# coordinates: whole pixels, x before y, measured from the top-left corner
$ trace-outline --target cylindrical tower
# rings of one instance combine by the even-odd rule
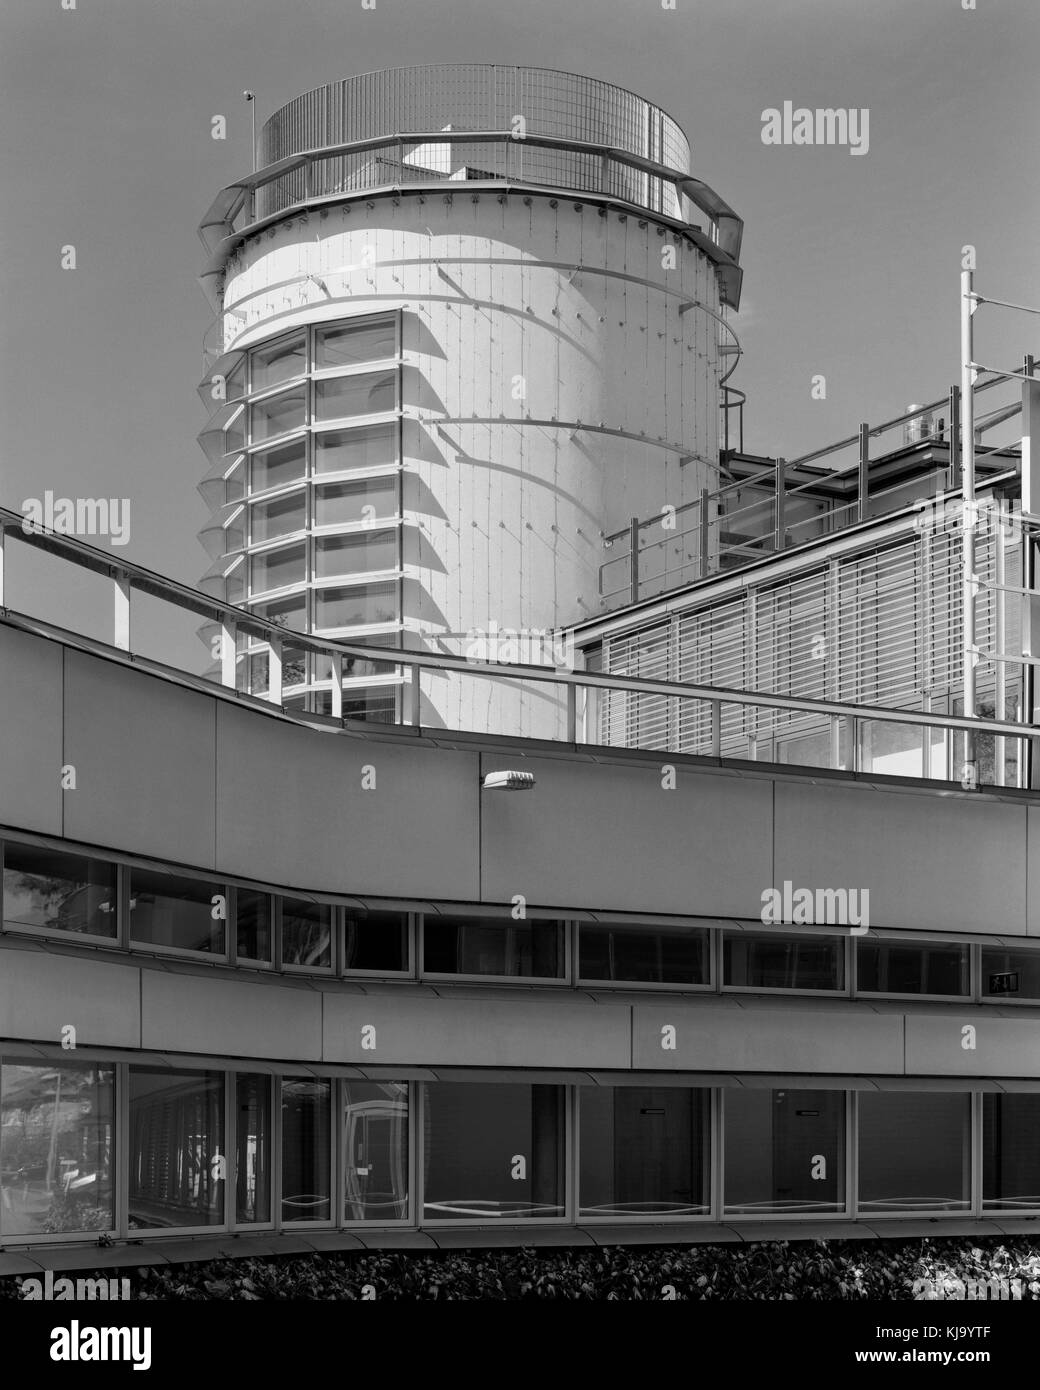
[[[260,171],[223,192],[201,229],[212,254],[204,279],[220,309],[204,395],[216,378],[227,387],[201,440],[212,465],[201,487],[215,511],[202,536],[213,561],[208,587],[293,629],[339,636],[374,646],[424,647],[507,660],[563,661],[551,632],[598,612],[602,536],[718,487],[719,335],[722,307],[739,295],[739,218],[690,173],[689,145],[676,124],[656,107],[611,84],[545,70],[479,64],[396,69],[331,84],[288,103],[262,129]],[[558,734],[562,708],[553,687],[423,677],[421,723],[546,737]],[[345,671],[344,714],[395,719],[412,696],[396,666],[374,659]],[[287,701],[328,709],[330,671],[288,650],[283,673]],[[266,657],[260,644],[244,653],[243,679],[262,692]]]

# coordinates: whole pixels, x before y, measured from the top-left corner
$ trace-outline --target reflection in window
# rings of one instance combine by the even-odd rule
[[[273,590],[304,582],[306,578],[306,543],[301,543],[251,556],[251,592],[257,593]]]
[[[970,1201],[970,1108],[967,1094],[911,1092],[862,1092],[859,1096],[859,1208],[864,1211],[966,1210]]]
[[[726,933],[724,937],[724,985],[764,989],[839,990],[844,989],[844,941],[838,938],[746,933]]]
[[[347,367],[396,356],[396,319],[386,318],[381,320],[355,324],[345,324],[317,329],[315,335],[315,368]]]
[[[316,473],[330,473],[353,469],[387,467],[398,462],[398,428],[396,422],[347,430],[323,431],[314,434],[315,456],[314,465]]]
[[[858,992],[966,996],[970,993],[969,947],[953,945],[932,946],[919,942],[899,943],[861,940],[857,944],[857,967],[856,988]]]
[[[250,460],[250,486],[253,493],[276,487],[303,478],[306,471],[306,456],[305,443],[301,439],[276,448],[252,453]]]
[[[1000,1095],[985,1093],[983,1097],[983,1201],[986,1206],[995,1209],[1034,1209],[1040,1207],[1040,1148],[1036,1142],[1040,1130],[1040,1094],[1008,1094]]]
[[[611,928],[584,925],[580,927],[579,945],[580,979],[695,985],[706,985],[709,981],[709,932],[705,929],[679,929],[668,931]]]
[[[428,973],[560,978],[563,973],[563,927],[555,921],[514,921],[508,918],[456,918],[427,915],[424,919],[423,970]]]
[[[686,1216],[706,1213],[709,1201],[707,1148],[709,1091],[672,1087],[652,1088],[624,1087],[580,1087],[580,1158],[579,1203],[581,1216],[614,1216],[662,1214]]]
[[[283,1221],[328,1221],[331,1215],[331,1082],[324,1080],[284,1077],[281,1086],[282,1135],[281,1208]]]
[[[1007,996],[1013,998],[1035,999],[1040,998],[1040,951],[988,949],[984,947],[981,954],[981,987],[983,996]],[[1009,975],[1013,978],[999,978]]]
[[[397,406],[397,369],[389,371],[316,380],[314,385],[315,420],[332,420],[372,414],[395,410]]]
[[[319,630],[394,622],[398,614],[398,585],[395,580],[378,583],[342,588],[319,589],[315,593],[316,612],[315,625]]]
[[[302,386],[250,406],[250,443],[257,443],[300,428],[305,424],[306,387]]]
[[[406,1083],[373,1084],[346,1082],[343,1088],[344,1219],[348,1221],[390,1221],[404,1219],[408,1214],[408,1153],[409,1131],[408,1087]]]
[[[342,717],[349,719],[360,720],[372,723],[394,723],[397,718],[397,687],[360,689],[358,690],[344,689],[342,704]],[[328,692],[322,692],[326,697]]]
[[[3,921],[8,929],[26,927],[82,933],[112,938],[117,934],[116,866],[105,861],[67,854],[41,847],[5,842],[3,849]]]
[[[269,894],[239,887],[236,894],[236,908],[237,954],[239,959],[264,962],[270,962],[272,958],[272,900]]]
[[[396,474],[350,482],[319,484],[315,490],[315,526],[343,525],[363,522],[369,519],[382,519],[397,516],[399,479]]]
[[[283,339],[276,343],[257,348],[251,353],[251,392],[259,392],[304,374],[306,367],[306,350],[305,335],[301,333],[291,338]]]
[[[372,911],[366,914],[356,914],[348,911],[345,920],[344,969],[358,971],[399,972],[408,969],[408,914],[400,912]]]
[[[0,1229],[3,1237],[109,1231],[114,1227],[112,1166],[113,1152],[114,1072],[113,1066],[4,1064],[0,1072]]]
[[[325,968],[331,967],[332,909],[330,905],[288,897],[282,899],[282,961],[285,965]]]
[[[299,632],[306,631],[307,598],[304,593],[252,606],[252,611],[258,616],[292,631]]]
[[[236,1222],[241,1223],[265,1223],[271,1221],[271,1080],[266,1076],[240,1073],[236,1078]]]
[[[257,503],[250,510],[250,539],[252,543],[268,541],[306,528],[306,501],[304,492],[296,492],[287,497],[281,497],[265,503]]]
[[[487,1218],[556,1217],[564,1213],[564,1174],[563,1087],[538,1085],[443,1083],[425,1086],[428,1128],[425,1150],[424,1218],[470,1220]]]
[[[205,1071],[177,1073],[167,1069],[130,1067],[130,1155],[129,1228],[192,1227],[223,1224],[224,1200],[226,1160],[224,1145],[224,1086],[222,1073]]]
[[[225,919],[213,916],[219,906],[213,898],[226,898],[226,890],[215,884],[134,868],[131,872],[130,907],[130,935],[133,942],[183,950],[222,954],[225,950]]]
[[[727,1089],[724,1099],[725,1170],[724,1175],[725,1208],[729,1212],[749,1214],[768,1212],[832,1212],[844,1209],[845,1196],[844,1094],[838,1091],[746,1089]]]
[[[396,530],[374,530],[318,539],[316,543],[316,578],[329,578],[353,574],[396,569],[398,564],[398,534]]]

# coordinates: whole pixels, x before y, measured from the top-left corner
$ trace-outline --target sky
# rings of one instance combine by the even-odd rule
[[[181,0],[4,0],[0,14],[0,413],[0,504],[18,511],[29,496],[130,497],[133,526],[119,555],[194,585],[209,562],[195,537],[208,512],[195,489],[205,464],[195,438],[206,417],[195,388],[203,372],[202,341],[213,313],[196,280],[205,259],[195,228],[218,190],[252,166],[247,88],[257,93],[257,124],[300,92],[359,72],[423,62],[500,62],[568,69],[623,85],[661,106],[682,124],[693,146],[693,168],[745,219],[743,303],[733,322],[745,353],[730,383],[746,392],[745,448],[789,458],[944,394],[958,378],[961,247],[976,246],[979,292],[1040,307],[1040,177],[1037,172],[1035,100],[1040,18],[1035,0],[912,0],[674,0],[674,10],[658,0],[374,0]],[[763,111],[793,105],[869,110],[869,149],[763,144]],[[72,627],[86,622],[101,581],[51,579],[54,563],[18,556],[11,603]],[[977,315],[976,359],[1009,369],[1040,349],[1040,318],[987,308]],[[193,621],[159,625],[165,646],[198,666]],[[227,139],[211,139],[213,116],[227,117]],[[812,378],[826,377],[826,400],[812,399]],[[76,268],[62,269],[62,247],[75,246]]]

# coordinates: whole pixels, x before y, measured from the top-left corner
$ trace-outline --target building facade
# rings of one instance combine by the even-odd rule
[[[283,108],[263,128],[261,169],[220,193],[204,224],[216,318],[204,380],[208,572],[196,591],[2,512],[0,560],[16,565],[16,541],[111,583],[115,616],[110,642],[50,627],[11,606],[0,611],[0,836],[4,866],[0,992],[0,1273],[32,1273],[79,1248],[84,1265],[127,1262],[126,1242],[147,1244],[149,1260],[300,1250],[685,1241],[1027,1230],[1040,1213],[1040,841],[1031,668],[1021,643],[1032,587],[1032,532],[1019,504],[1027,448],[996,445],[982,475],[979,649],[1002,655],[980,674],[980,786],[958,780],[964,717],[956,542],[943,520],[960,487],[953,414],[872,453],[869,432],[852,467],[757,459],[727,445],[729,313],[739,303],[740,218],[691,173],[686,137],[659,108],[607,84],[538,70],[468,66],[379,73],[317,90]],[[196,616],[215,661],[202,676],[156,663],[136,649],[132,599],[142,592]],[[468,645],[508,631],[550,634],[550,656]],[[1040,423],[1037,388],[1022,383],[1022,437]]]

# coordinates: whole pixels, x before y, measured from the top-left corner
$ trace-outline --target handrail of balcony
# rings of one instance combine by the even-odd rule
[[[470,657],[390,647],[377,647],[295,632],[90,545],[75,537],[24,529],[22,515],[0,507],[0,613],[36,624],[38,620],[3,605],[4,539],[11,536],[81,568],[107,575],[113,580],[115,600],[112,644],[83,639],[143,668],[168,673],[171,667],[133,654],[130,633],[130,597],[135,589],[221,624],[231,639],[230,660],[222,661],[220,685],[195,673],[181,672],[188,682],[201,688],[220,689],[225,697],[255,704],[257,699],[237,691],[234,640],[237,630],[257,633],[277,651],[283,643],[333,658],[334,671],[343,657],[374,659],[410,668],[416,684],[422,671],[442,671],[521,684],[531,682],[564,686],[568,695],[567,742],[576,742],[576,699],[579,689],[697,700],[720,712],[723,704],[774,709],[820,717],[843,718],[857,723],[878,722],[1032,740],[1040,738],[1040,727],[1009,721],[845,702],[613,673],[477,660]],[[284,708],[277,684],[266,700],[285,718],[313,725],[314,716]],[[412,727],[422,728],[413,712]]]

